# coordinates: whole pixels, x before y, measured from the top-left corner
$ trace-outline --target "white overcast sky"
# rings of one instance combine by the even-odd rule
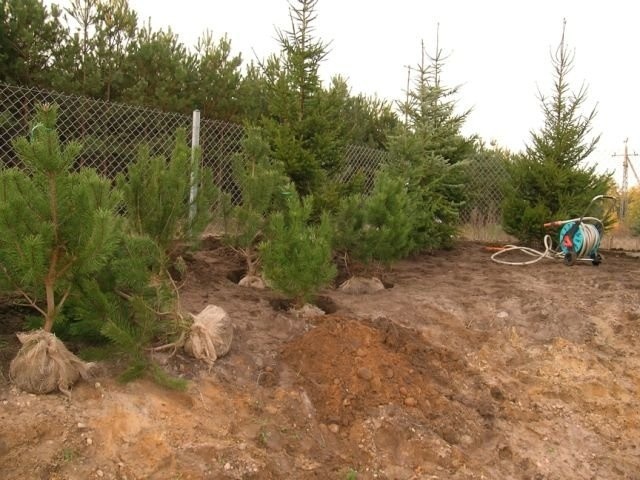
[[[622,158],[611,155],[623,152],[624,138],[629,138],[629,152],[640,151],[640,127],[636,122],[636,112],[640,107],[640,83],[638,61],[640,3],[630,0],[540,0],[534,1],[500,0],[319,0],[317,7],[316,35],[330,44],[330,52],[320,71],[324,80],[338,73],[347,79],[353,94],[361,93],[391,100],[402,99],[406,87],[407,65],[415,66],[420,59],[420,41],[424,40],[428,50],[433,50],[438,23],[440,27],[440,45],[449,56],[443,72],[443,82],[449,86],[460,85],[458,102],[461,109],[473,108],[463,132],[478,134],[487,141],[494,139],[501,145],[518,152],[530,138],[530,130],[540,128],[543,119],[537,95],[539,89],[544,93],[550,92],[552,77],[550,54],[560,40],[563,17],[567,20],[566,38],[570,47],[575,50],[575,65],[569,80],[576,91],[585,82],[589,89],[584,114],[596,105],[598,111],[593,132],[602,134],[598,149],[589,160],[602,171],[616,169],[616,180],[620,183]],[[128,0],[143,22],[150,17],[154,28],[171,26],[186,45],[193,45],[204,30],[209,29],[217,39],[228,34],[234,53],[241,53],[245,62],[256,56],[261,59],[277,50],[275,27],[286,29],[289,25],[288,0]],[[630,185],[637,183],[630,172]],[[64,6],[67,0],[57,0]],[[640,157],[634,162],[640,167]]]

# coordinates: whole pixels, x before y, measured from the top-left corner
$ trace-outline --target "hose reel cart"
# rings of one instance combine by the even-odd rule
[[[541,252],[528,247],[508,245],[494,253],[491,257],[495,262],[512,265],[524,265],[534,263],[544,258],[562,258],[565,264],[570,266],[579,261],[590,261],[595,267],[602,262],[602,256],[599,252],[602,238],[604,234],[604,220],[609,214],[615,205],[616,198],[608,195],[598,195],[592,199],[581,217],[572,219],[549,222],[544,224],[545,228],[554,228],[559,227],[558,240],[558,250],[553,250],[551,236],[545,235],[544,240],[545,250]],[[515,250],[520,251],[537,258],[523,262],[512,262],[499,259],[500,255]],[[610,200],[610,207],[602,219],[586,215],[596,202],[602,202]]]

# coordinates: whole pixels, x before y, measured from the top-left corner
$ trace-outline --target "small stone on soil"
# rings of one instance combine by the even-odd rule
[[[337,424],[333,423],[329,425],[328,424],[328,428],[332,433],[337,434],[339,431],[339,427]]]
[[[360,367],[357,372],[358,377],[362,378],[361,379],[369,381],[373,378],[373,376],[372,371],[365,367]]]
[[[502,401],[505,399],[504,393],[497,387],[493,386],[492,388],[491,386],[490,393],[491,395],[495,400]]]
[[[417,401],[415,398],[411,397],[406,397],[404,401],[404,403],[406,406],[413,407],[417,405]]]
[[[376,377],[378,376],[372,378],[371,383],[372,388],[376,391],[378,391],[382,389],[382,382],[380,378],[380,377]]]
[[[499,458],[503,460],[508,460],[512,459],[513,454],[509,446],[503,446],[499,448],[498,453]]]
[[[472,444],[473,442],[473,440],[471,436],[466,434],[460,437],[460,440],[461,444],[468,446]]]

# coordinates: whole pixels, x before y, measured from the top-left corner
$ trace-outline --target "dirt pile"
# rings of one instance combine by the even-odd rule
[[[282,351],[282,359],[293,374],[293,382],[308,394],[318,419],[334,431],[348,429],[357,436],[368,430],[371,436],[370,454],[381,456],[389,465],[401,462],[414,470],[428,462],[449,466],[451,462],[461,465],[466,456],[464,451],[491,434],[492,426],[499,405],[506,399],[498,387],[492,388],[468,365],[461,353],[433,344],[418,331],[402,327],[384,318],[366,321],[332,315],[318,319],[311,331],[289,343]],[[413,459],[386,458],[385,446],[412,452]],[[453,455],[448,454],[438,458],[440,448],[456,450]],[[378,425],[370,424],[372,419],[379,419]],[[421,441],[423,448],[416,448]]]

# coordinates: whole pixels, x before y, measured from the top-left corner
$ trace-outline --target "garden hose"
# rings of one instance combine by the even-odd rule
[[[535,263],[545,258],[555,259],[556,258],[562,258],[563,254],[560,252],[556,252],[552,250],[552,240],[550,235],[545,235],[544,242],[545,250],[541,251],[528,247],[513,245],[506,245],[491,255],[491,260],[499,264],[512,265],[527,265]],[[499,256],[512,251],[519,251],[535,258],[531,260],[517,262],[498,259]]]
[[[527,265],[535,263],[545,258],[554,259],[565,259],[566,252],[559,250],[554,250],[552,246],[552,237],[549,235],[545,235],[543,240],[545,249],[541,251],[528,247],[513,245],[506,245],[491,255],[491,258],[494,262],[507,265]],[[596,224],[603,224],[600,219],[593,217],[584,217],[555,222],[554,221],[553,226],[559,226],[566,225],[571,223],[580,222],[577,227],[583,241],[576,252],[577,257],[576,260],[587,261],[594,261],[588,256],[598,248],[601,239],[601,235]],[[514,251],[518,251],[535,258],[530,260],[517,262],[504,260],[497,258],[501,255]]]

